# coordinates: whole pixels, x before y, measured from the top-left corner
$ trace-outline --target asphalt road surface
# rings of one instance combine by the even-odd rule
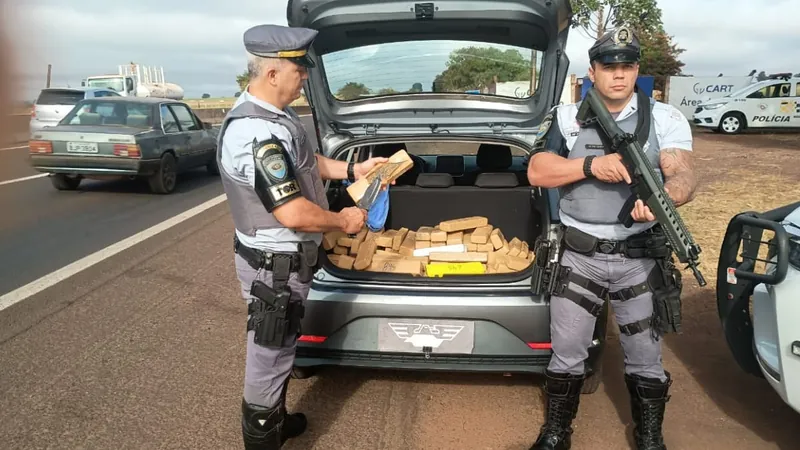
[[[224,202],[5,309],[0,310],[0,438],[3,449],[174,449],[242,449],[239,424],[244,355],[244,305],[239,296],[231,249],[232,222]],[[308,433],[284,446],[288,449],[474,449],[525,450],[531,445],[544,418],[540,378],[332,369],[306,380],[295,380],[290,384],[288,408],[305,412],[311,421]],[[178,193],[160,198],[124,183],[88,183],[77,192],[57,193],[45,177],[0,185],[0,200],[5,210],[0,221],[0,292],[4,293],[221,194],[220,181],[201,170],[182,178]],[[707,291],[688,290],[683,335],[667,337],[663,360],[675,379],[665,425],[668,449],[796,449],[800,416],[784,405],[763,381],[741,373],[723,344],[715,310]],[[572,449],[628,449],[631,418],[621,371],[622,357],[615,337],[605,360],[604,382],[595,394],[582,397]],[[19,167],[19,173],[4,173],[0,182],[32,175],[19,160],[25,152],[0,152],[0,167]]]

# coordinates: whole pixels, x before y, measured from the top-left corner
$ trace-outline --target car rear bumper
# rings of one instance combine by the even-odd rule
[[[308,298],[295,360],[296,367],[337,366],[390,369],[435,370],[480,372],[543,373],[551,358],[549,304],[541,299],[528,293],[464,294],[433,293],[384,295],[375,293],[319,292],[312,289]],[[421,334],[439,334],[441,330],[432,330],[424,326],[426,320],[434,319],[450,324],[466,321],[473,324],[463,332],[474,331],[471,349],[455,353],[403,343],[408,336],[402,336],[387,330],[386,322],[401,321],[420,324],[417,330]],[[606,311],[604,311],[591,348],[587,365],[590,371],[599,358],[604,344]],[[381,348],[379,341],[396,348],[386,350]]]
[[[145,160],[113,156],[84,156],[41,154],[34,154],[29,156],[31,164],[37,171],[48,173],[60,173],[86,175],[151,175],[157,171],[160,163],[159,159]]]

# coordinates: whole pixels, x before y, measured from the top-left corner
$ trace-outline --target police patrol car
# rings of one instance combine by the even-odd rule
[[[767,79],[749,85],[724,97],[702,102],[696,109],[693,116],[693,121],[696,126],[703,127],[729,134],[736,134],[747,128],[795,128],[800,127],[800,78],[794,77],[789,73],[772,74]]]
[[[766,212],[744,212],[736,215],[730,221],[724,238],[717,270],[717,306],[725,339],[738,365],[746,372],[765,379],[787,405],[800,413],[800,327],[800,263],[800,201]],[[765,244],[769,247],[766,258],[759,258],[759,251]],[[774,234],[774,238],[765,242],[764,231]]]

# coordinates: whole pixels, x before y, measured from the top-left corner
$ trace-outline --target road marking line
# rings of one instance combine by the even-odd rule
[[[0,296],[0,311],[5,309],[66,279],[145,240],[162,232],[221,203],[227,199],[226,194],[223,194],[138,233],[87,256],[10,292]]]
[[[8,147],[4,148],[0,148],[0,152],[5,151],[21,149],[28,148],[28,145],[21,145],[23,146]]]
[[[0,182],[0,186],[28,180],[35,179],[48,176],[48,174],[44,173],[46,174],[40,174],[21,178],[3,181]]]

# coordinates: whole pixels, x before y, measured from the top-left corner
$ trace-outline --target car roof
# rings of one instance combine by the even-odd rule
[[[83,101],[121,102],[122,103],[135,103],[152,104],[167,103],[186,104],[184,103],[173,99],[156,97],[132,97],[121,96],[117,97],[103,97],[87,99]]]

